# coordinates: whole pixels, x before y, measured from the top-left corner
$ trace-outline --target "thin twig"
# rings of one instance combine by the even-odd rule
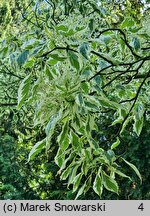
[[[118,134],[119,134],[121,130],[123,125],[129,116],[136,103],[141,90],[146,80],[150,75],[150,70],[145,76],[138,89],[135,97],[129,100],[133,100],[131,101],[135,100],[134,101],[131,107],[130,108],[129,112],[128,112],[123,121],[119,129]]]
[[[1,70],[1,71],[3,74],[7,74],[15,77],[20,79],[24,79],[23,77],[20,77],[19,75],[15,74],[6,65],[3,65],[6,68],[6,70],[3,69],[3,70]],[[8,70],[6,71],[6,70]]]
[[[16,103],[0,103],[0,107],[5,106],[16,106],[18,104]]]
[[[117,28],[108,28],[110,29],[106,29],[100,32],[96,38],[99,38],[101,35],[102,34],[109,31],[117,31],[124,37],[122,39],[133,55],[138,58],[141,58],[139,55],[134,52],[132,47],[128,42],[127,38],[125,34],[121,29]]]

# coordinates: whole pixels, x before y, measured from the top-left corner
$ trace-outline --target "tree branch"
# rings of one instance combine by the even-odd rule
[[[141,58],[139,55],[134,52],[132,47],[128,42],[127,38],[125,34],[121,29],[117,28],[109,28],[111,29],[106,29],[100,32],[98,36],[95,38],[99,38],[101,35],[102,34],[109,31],[117,31],[121,34],[123,38],[122,39],[133,55],[138,58]]]
[[[13,76],[19,79],[24,79],[24,78],[18,75],[14,74],[6,65],[3,65],[6,69],[5,71],[1,70],[1,71],[3,74],[7,74]],[[6,70],[8,70],[6,71]]]
[[[106,61],[112,65],[110,66],[114,66],[114,63],[112,61],[101,54],[97,52],[93,51],[90,52],[98,56]]]
[[[102,85],[102,89],[103,89],[109,85],[119,77],[125,73],[123,72],[121,73],[120,73],[107,83],[103,86]]]
[[[0,103],[0,106],[16,106],[18,104],[16,103]]]
[[[24,20],[25,19],[26,20],[35,26],[39,28],[42,28],[40,26],[32,21],[30,20],[32,19],[28,19],[25,15],[25,13],[29,7],[30,7],[33,2],[34,1],[30,1],[29,3],[23,12],[21,12],[21,14]]]
[[[125,117],[119,129],[118,134],[119,134],[121,130],[123,125],[129,116],[136,103],[139,96],[141,90],[146,80],[150,75],[150,70],[145,76],[138,89],[135,97],[129,100],[131,101],[135,100],[134,101],[131,107],[130,108],[129,112],[128,113]]]
[[[88,81],[92,80],[94,78],[99,75],[107,75],[112,74],[117,72],[122,73],[122,71],[120,70],[116,70],[112,67],[124,66],[128,66],[128,68],[123,72],[126,73],[131,72],[135,72],[139,70],[145,61],[146,61],[150,60],[150,56],[145,56],[147,57],[142,57],[142,58],[132,62],[126,63],[121,63],[117,65],[114,65],[114,63],[110,65],[105,68],[104,68],[99,71],[94,75],[91,77],[90,78]],[[130,70],[131,67],[134,67],[132,66],[140,62],[141,60],[142,62],[140,64],[136,69]],[[102,72],[110,68],[115,72],[113,72],[102,74]],[[107,61],[105,57],[105,59],[104,58],[102,58]],[[100,57],[102,56],[100,55],[99,55]],[[85,82],[84,80],[83,82]]]

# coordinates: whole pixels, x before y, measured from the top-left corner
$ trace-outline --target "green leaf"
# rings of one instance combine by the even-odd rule
[[[51,136],[53,135],[55,127],[60,119],[61,119],[62,115],[62,110],[61,110],[53,116],[51,118],[46,126],[45,131],[47,136],[46,141],[47,141],[46,145],[46,149],[48,150],[51,144]]]
[[[99,147],[99,143],[95,140],[92,138],[91,138],[88,140],[90,145],[92,149],[98,149]]]
[[[60,149],[61,147],[64,151],[68,148],[69,144],[68,130],[69,130],[68,122],[67,122],[63,125],[62,130],[60,134],[57,139],[58,139],[58,142],[60,146]]]
[[[49,79],[50,80],[54,79],[55,75],[52,74],[54,73],[52,73],[50,68],[47,64],[44,69],[45,74],[46,74]]]
[[[57,64],[58,62],[58,60],[54,59],[49,59],[47,63],[52,66]]]
[[[27,68],[25,69],[33,67],[35,63],[35,59],[34,58],[29,60],[24,64],[24,68]]]
[[[30,54],[30,58],[31,57],[35,56],[34,57],[41,55],[42,55],[44,47],[41,43],[40,45],[35,47],[33,50],[34,51]]]
[[[80,69],[80,65],[79,62],[78,57],[74,52],[69,50],[68,53],[71,65],[76,69],[79,70]]]
[[[75,198],[75,200],[81,195],[84,193],[84,190],[86,186],[86,181],[81,187],[78,192]]]
[[[37,155],[40,151],[41,152],[43,148],[46,144],[46,139],[43,139],[43,140],[36,143],[33,147],[29,154],[28,158],[28,162],[34,158],[36,154]]]
[[[74,164],[74,166],[69,177],[68,184],[67,188],[68,187],[69,187],[70,184],[73,184],[74,179],[76,175],[78,169],[80,165],[80,163],[73,162]]]
[[[75,34],[75,31],[72,29],[71,29],[63,35],[67,36],[71,36]]]
[[[91,32],[93,31],[94,27],[94,19],[90,19],[89,21],[89,25],[88,25]]]
[[[132,119],[134,117],[130,116],[125,120],[125,121],[122,126],[120,133],[121,135],[122,133],[126,127]]]
[[[91,131],[95,129],[95,118],[91,115],[87,115],[86,129],[87,132],[91,133]]]
[[[81,83],[81,87],[84,92],[84,93],[88,94],[89,92],[89,85],[88,84],[84,82],[85,83]]]
[[[74,178],[73,185],[73,193],[78,189],[80,182],[82,178],[82,173],[80,173]]]
[[[99,107],[100,105],[99,100],[93,96],[90,96],[86,95],[86,100],[84,100],[85,106],[86,107],[91,111],[100,111]]]
[[[131,181],[133,180],[128,176],[121,172],[120,170],[114,169],[113,171],[117,174],[122,177],[127,178]]]
[[[142,184],[142,178],[140,173],[136,167],[136,166],[131,163],[127,161],[123,158],[122,158],[124,162],[130,166],[135,172],[139,178]]]
[[[44,28],[44,30],[47,36],[51,38],[53,34],[53,33],[51,29],[47,29],[49,28],[45,25]]]
[[[63,150],[63,154],[65,155],[66,152],[66,154],[70,153],[69,154],[68,158],[67,156],[65,160],[64,158],[62,165],[61,164],[61,169],[59,170],[64,170],[66,168],[67,164],[67,162],[72,161],[70,160],[74,159],[75,155],[75,152],[70,152],[70,149],[66,151],[65,152],[65,154],[64,152]]]
[[[118,137],[117,138],[116,142],[114,142],[111,146],[111,150],[117,147],[120,143],[120,141]]]
[[[24,102],[27,98],[29,93],[32,76],[32,74],[30,73],[29,75],[24,78],[19,87],[18,92],[18,108],[19,110],[22,106]]]
[[[72,167],[70,166],[68,166],[65,171],[64,171],[60,177],[62,180],[66,180],[68,177],[72,169]]]
[[[123,122],[123,120],[122,116],[119,116],[118,118],[113,121],[111,125],[113,126],[117,124],[119,124]]]
[[[110,164],[115,161],[116,158],[115,155],[114,151],[110,150],[107,150],[106,155],[107,159],[109,160]]]
[[[124,119],[127,114],[125,109],[119,108],[119,110],[117,112],[119,113],[119,117],[113,121],[112,126],[118,124],[118,123],[122,123]]]
[[[27,60],[29,54],[29,50],[26,50],[22,52],[19,56],[17,60],[17,62],[19,65],[23,65]]]
[[[128,17],[129,18],[127,18],[122,22],[121,27],[122,29],[127,27],[128,28],[134,26],[135,24],[134,20]]]
[[[86,161],[90,161],[89,162],[93,159],[93,156],[91,152],[92,151],[91,147],[87,147],[84,151],[85,153],[85,157]]]
[[[138,136],[139,136],[142,130],[143,126],[144,119],[143,114],[144,116],[145,109],[142,103],[138,103],[135,108],[134,122],[133,127],[134,130]]]
[[[109,63],[103,60],[99,60],[99,69],[101,70],[108,67],[109,65]]]
[[[99,111],[101,110],[94,104],[88,101],[85,101],[85,105],[88,109],[90,111],[94,111],[92,112]]]
[[[87,67],[82,70],[82,75],[83,79],[89,80],[88,79],[91,77],[89,76],[93,76],[93,75],[91,67]]]
[[[50,57],[58,61],[63,61],[67,58],[65,57],[60,56],[57,54],[50,54]]]
[[[140,40],[136,37],[134,37],[133,40],[133,45],[136,51],[138,51],[139,50],[141,46],[140,45]]]
[[[82,55],[87,59],[88,59],[89,51],[88,53],[89,49],[89,44],[85,42],[80,46],[79,50]]]
[[[75,160],[73,160],[66,169],[65,169],[60,177],[62,180],[66,180],[68,177],[69,175],[69,180],[72,175],[74,168],[75,166],[77,170],[78,166],[79,168],[80,163],[75,162]],[[74,179],[75,176],[73,174],[73,181],[68,184],[69,187],[69,184],[73,183]]]
[[[46,126],[45,130],[47,137],[51,131],[52,130],[53,130],[57,123],[60,119],[61,117],[62,111],[61,110],[53,116],[51,118]]]
[[[137,119],[141,119],[143,117],[145,110],[144,105],[142,103],[138,103],[135,108],[135,115]]]
[[[94,79],[98,87],[101,83],[102,81],[102,80],[100,76],[101,75],[99,75],[94,78]]]
[[[64,151],[60,148],[59,148],[55,157],[55,163],[60,167],[61,167],[65,160],[65,156]]]
[[[77,94],[77,95],[75,99],[75,101],[79,106],[83,106],[84,104],[83,96],[82,93],[81,93]]]
[[[96,191],[94,192],[100,196],[98,197],[101,197],[103,189],[102,180],[99,174],[97,174],[94,181],[93,186],[93,190]]]
[[[69,146],[69,137],[67,133],[66,136],[65,135],[64,139],[60,145],[62,145],[60,147],[65,151]]]
[[[80,151],[82,148],[81,141],[77,134],[74,133],[73,130],[71,130],[70,135],[70,140],[73,147],[75,149],[78,151]]]
[[[90,158],[88,158],[88,161],[86,157],[84,161],[83,161],[81,169],[84,175],[87,175],[88,171],[90,166],[88,162],[90,161]],[[87,155],[86,154],[86,156],[87,156]]]
[[[61,31],[67,32],[68,30],[68,26],[64,25],[58,25],[60,26],[56,26],[56,30]]]
[[[142,119],[137,119],[135,116],[134,121],[133,128],[137,135],[139,136],[141,132],[143,127],[144,117],[140,118]]]
[[[0,58],[3,59],[7,56],[8,52],[8,45],[7,47],[3,47],[0,51]]]
[[[119,104],[115,102],[110,100],[104,96],[99,96],[98,99],[99,100],[101,105],[112,109],[116,110],[120,108],[121,108],[123,107]]]
[[[118,194],[118,185],[116,181],[105,173],[104,171],[101,171],[102,176],[103,184],[106,189],[110,191]]]

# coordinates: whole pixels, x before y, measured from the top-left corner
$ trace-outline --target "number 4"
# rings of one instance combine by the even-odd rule
[[[138,208],[139,210],[143,211],[144,209],[143,203],[141,203]]]

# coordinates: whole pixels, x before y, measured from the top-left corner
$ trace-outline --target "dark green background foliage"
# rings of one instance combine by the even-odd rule
[[[149,139],[150,131],[149,103],[150,91],[150,55],[149,6],[148,1],[142,2],[138,0],[125,1],[119,0],[112,1],[84,0],[58,0],[54,1],[42,0],[21,1],[9,0],[5,2],[0,0],[0,199],[150,199],[150,143]]]
[[[0,162],[1,175],[0,180],[0,199],[69,199],[73,198],[71,191],[66,189],[66,184],[61,183],[57,175],[58,167],[52,162],[48,162],[48,159],[44,155],[37,158],[34,163],[26,164],[26,157],[29,152],[29,144],[22,143],[15,143],[14,138],[6,134],[1,136],[0,143],[1,141],[0,155],[1,153]]]
[[[27,163],[27,158],[30,151],[32,147],[32,142],[35,142],[35,140],[42,136],[42,132],[37,134],[38,136],[33,137],[26,134],[30,132],[25,128],[25,126],[21,128],[22,123],[18,117],[16,122],[16,117],[12,114],[17,111],[11,109],[10,113],[7,108],[7,112],[3,113],[3,120],[1,117],[0,143],[0,199],[35,199],[73,199],[72,191],[66,189],[66,184],[61,182],[57,174],[58,168],[53,161],[54,153],[53,154],[49,152],[49,156],[47,157],[44,152],[40,155],[37,156],[33,162]],[[13,115],[12,119],[9,117]]]

